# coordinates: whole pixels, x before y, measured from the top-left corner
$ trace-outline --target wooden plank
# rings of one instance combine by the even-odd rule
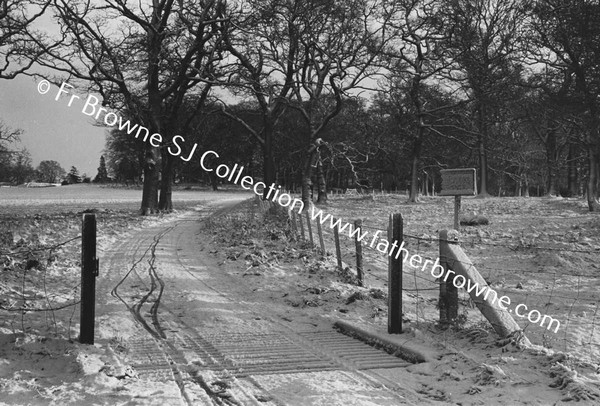
[[[458,232],[444,230],[440,232],[440,240],[450,241],[443,246],[442,253],[445,257],[449,267],[456,275],[450,274],[447,280],[451,280],[459,274],[466,279],[465,287],[470,280],[471,286],[478,284],[478,289],[473,289],[470,293],[471,298],[483,315],[490,323],[494,329],[501,337],[505,337],[516,331],[521,330],[509,312],[498,305],[498,301],[497,294],[492,293],[488,293],[489,286],[459,245],[452,241],[458,241]],[[486,291],[481,295],[477,296],[476,290],[481,291],[482,287],[487,287]]]

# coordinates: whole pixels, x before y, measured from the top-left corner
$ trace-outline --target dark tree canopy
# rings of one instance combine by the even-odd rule
[[[32,1],[0,0],[0,77],[13,77],[41,66],[78,87],[100,95],[97,108],[100,125],[109,110],[161,137],[156,145],[112,126],[95,180],[143,184],[141,214],[171,209],[172,183],[201,182],[219,190],[223,181],[201,168],[198,151],[215,150],[221,163],[243,165],[249,175],[299,191],[306,202],[313,196],[325,203],[330,188],[407,189],[410,201],[439,190],[441,168],[477,167],[480,195],[587,195],[589,210],[598,210],[600,159],[600,4],[591,0],[372,0],[251,0],[243,2],[171,0],[148,2],[81,0]],[[28,155],[13,144],[20,133],[0,124],[0,162],[2,181],[20,183],[32,178]],[[46,33],[35,31],[36,22],[44,13],[54,16],[58,30]],[[38,179],[61,180],[64,170],[37,171]],[[178,143],[181,147],[178,154],[169,153]]]
[[[42,160],[36,169],[37,173],[37,177],[38,181],[48,183],[57,183],[62,180],[66,173],[59,163],[53,160]]]

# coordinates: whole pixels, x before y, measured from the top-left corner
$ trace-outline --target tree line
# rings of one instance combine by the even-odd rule
[[[19,142],[22,131],[13,129],[0,121],[0,183],[11,185],[20,185],[32,182],[55,184],[59,183],[64,184],[90,183],[92,179],[85,174],[80,174],[78,169],[73,165],[68,172],[56,161],[52,160],[42,160],[34,169],[30,153],[26,148],[20,149],[15,149],[17,143]],[[107,169],[104,156],[101,156],[97,176],[92,181],[104,184],[110,180]]]
[[[218,151],[224,161],[243,164],[267,184],[276,182],[299,190],[306,202],[313,192],[322,203],[332,187],[408,189],[411,202],[439,188],[439,169],[472,166],[478,169],[478,192],[481,196],[513,194],[586,195],[590,211],[598,211],[600,56],[600,6],[596,0],[307,0],[186,1],[158,0],[142,4],[119,0],[32,1],[1,0],[0,77],[51,71],[102,97],[105,106],[163,136],[163,144],[157,148],[113,130],[107,139],[107,163],[117,180],[138,179],[143,174],[142,214],[172,209],[171,186],[175,180],[216,182],[193,159],[186,163],[166,152],[176,135],[182,134],[190,144]],[[43,14],[51,15],[59,33],[36,29],[36,21]]]

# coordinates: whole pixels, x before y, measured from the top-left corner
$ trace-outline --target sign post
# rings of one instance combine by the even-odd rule
[[[442,196],[455,196],[454,213],[454,229],[459,230],[459,215],[461,208],[461,196],[466,195],[470,195],[472,196],[476,194],[476,169],[472,168],[463,168],[459,169],[451,169],[441,170],[442,184],[442,189],[439,195]]]

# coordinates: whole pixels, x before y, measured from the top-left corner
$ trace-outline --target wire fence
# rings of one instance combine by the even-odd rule
[[[578,272],[526,267],[514,270],[502,259],[515,254],[555,255],[560,254],[587,255],[597,258],[600,250],[596,248],[582,249],[578,243],[571,241],[544,241],[495,239],[467,236],[458,242],[474,264],[463,264],[475,267],[499,297],[506,295],[511,299],[511,307],[524,303],[529,311],[536,310],[559,321],[560,326],[557,332],[513,314],[513,318],[532,342],[546,347],[573,353],[581,357],[594,359],[600,357],[600,295],[598,291],[600,280],[597,269],[582,269]],[[363,221],[358,235],[369,232],[363,240],[362,248],[357,255],[356,237],[350,237],[354,228],[354,219],[343,219],[350,225],[339,234],[339,259],[337,254],[335,234],[331,227],[331,221],[327,220],[319,227],[319,219],[312,219],[311,210],[306,210],[300,215],[289,211],[291,229],[296,231],[296,237],[313,244],[316,251],[321,251],[321,239],[325,249],[324,255],[335,256],[344,269],[354,269],[358,277],[363,274],[363,285],[385,290],[388,282],[388,254],[377,249],[382,238],[387,239],[387,219],[369,222]],[[440,280],[405,261],[403,268],[403,307],[404,319],[412,323],[433,326],[439,322]],[[404,248],[411,254],[418,254],[422,259],[434,262],[439,256],[439,237],[423,236],[403,233]],[[468,293],[463,289],[459,289],[460,314],[458,319],[464,327],[475,328],[489,326],[488,322],[476,308]],[[500,251],[498,260],[478,259],[479,255],[490,250]],[[269,202],[262,202],[265,208],[269,207]]]
[[[72,262],[72,252],[80,248],[81,235],[76,235],[58,242],[44,243],[37,240],[12,244],[0,244],[0,265],[2,269],[0,273],[0,333],[20,335],[29,334],[43,334],[51,332],[57,336],[64,335],[71,339],[71,330],[74,320],[77,321],[76,311],[80,301],[80,281],[79,262]],[[66,262],[60,258],[64,257],[69,258]]]

